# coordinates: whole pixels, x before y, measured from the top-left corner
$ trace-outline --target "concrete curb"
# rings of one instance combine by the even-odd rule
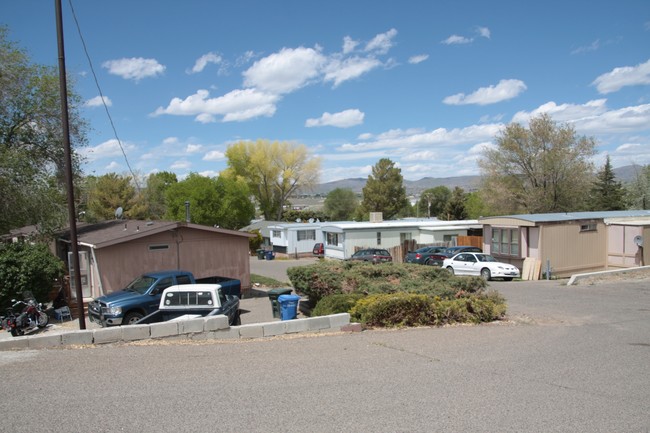
[[[80,345],[94,345],[127,342],[149,339],[182,339],[205,340],[240,339],[262,338],[304,332],[320,332],[348,330],[350,325],[350,316],[347,312],[328,316],[234,326],[228,326],[228,318],[222,315],[190,320],[158,323],[149,325],[138,325],[120,326],[91,330],[76,330],[55,334],[16,337],[10,340],[0,341],[0,351],[13,350],[26,350],[62,348],[67,346]]]
[[[594,277],[621,274],[633,274],[639,272],[645,272],[650,270],[650,266],[642,266],[640,267],[628,268],[587,273],[577,274],[572,275],[566,285],[575,285],[579,281]]]

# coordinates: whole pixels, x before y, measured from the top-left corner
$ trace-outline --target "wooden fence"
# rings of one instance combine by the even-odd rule
[[[414,240],[406,240],[400,245],[390,248],[386,248],[392,256],[394,263],[403,263],[406,255],[409,251],[413,251],[422,247],[429,246],[443,246],[447,247],[452,246],[474,246],[479,248],[483,248],[483,236],[458,236],[455,243],[451,242],[441,242],[429,244],[419,244]]]

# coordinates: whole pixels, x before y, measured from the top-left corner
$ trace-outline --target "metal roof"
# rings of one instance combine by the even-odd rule
[[[485,222],[492,219],[508,219],[519,220],[533,223],[554,222],[560,222],[578,220],[616,218],[627,218],[650,217],[650,210],[630,210],[626,211],[602,211],[580,212],[552,213],[531,214],[509,215],[503,216],[483,217],[479,218],[479,222]]]

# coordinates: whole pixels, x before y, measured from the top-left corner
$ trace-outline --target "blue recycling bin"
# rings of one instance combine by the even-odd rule
[[[275,253],[272,251],[267,251],[265,254],[266,261],[267,260],[273,260],[275,257]]]
[[[278,300],[280,307],[280,315],[282,321],[296,319],[297,317],[298,304],[301,296],[296,295],[292,295],[279,295]]]

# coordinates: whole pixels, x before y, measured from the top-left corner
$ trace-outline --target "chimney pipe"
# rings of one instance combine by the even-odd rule
[[[189,223],[190,223],[190,203],[189,201],[185,201],[186,217],[186,222]]]

